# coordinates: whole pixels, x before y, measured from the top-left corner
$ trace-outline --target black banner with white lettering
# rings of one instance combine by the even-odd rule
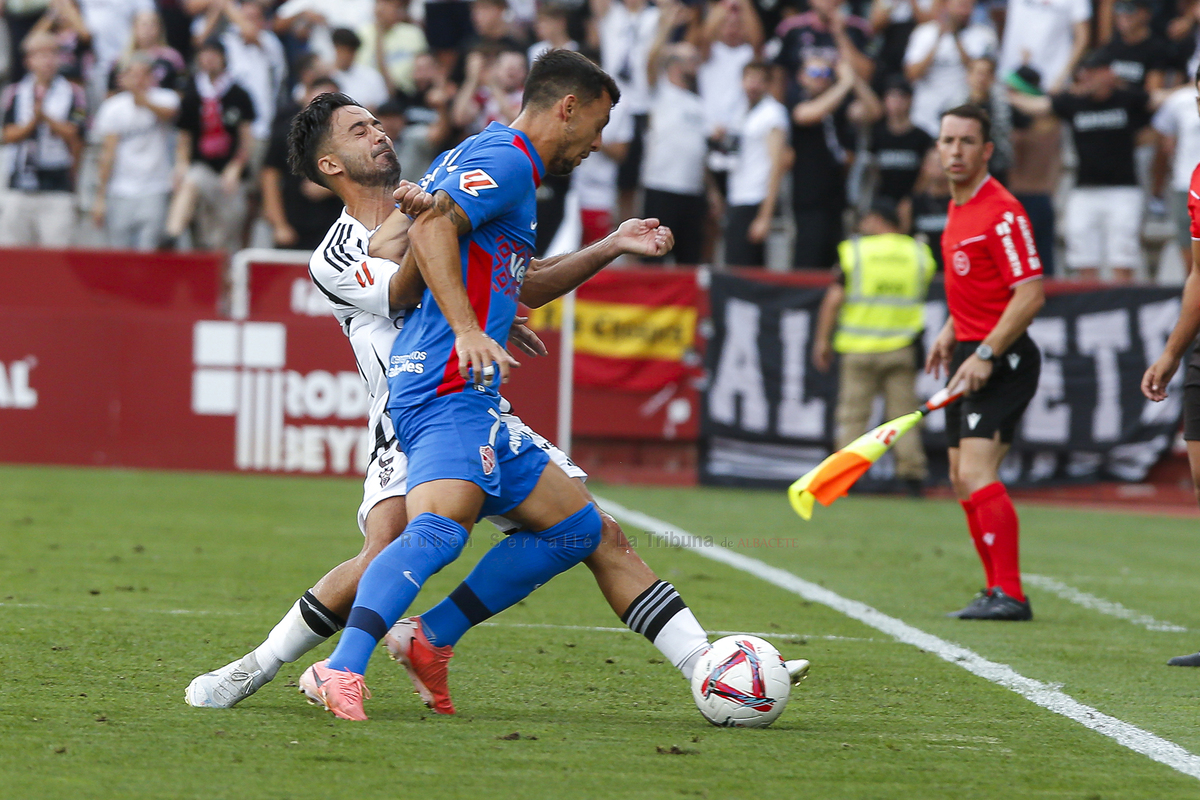
[[[1166,402],[1153,404],[1140,395],[1140,379],[1148,364],[1162,351],[1180,309],[1178,289],[1132,287],[1051,295],[1029,331],[1043,354],[1038,392],[1025,413],[1011,451],[1001,468],[1002,480],[1015,486],[1108,479],[1139,481],[1170,445],[1182,411],[1182,369],[1173,379]],[[837,390],[836,368],[823,375],[811,363],[811,346],[823,290],[782,286],[725,275],[713,275],[711,283],[712,334],[706,353],[708,378],[702,422],[701,480],[711,485],[786,486],[820,462],[831,451]],[[931,346],[947,315],[941,283],[934,282],[926,308],[925,347]],[[946,446],[942,411],[929,415],[921,435],[935,462]],[[945,383],[921,373],[917,380],[917,393],[924,400]],[[876,465],[867,479],[886,480],[893,466],[887,456]],[[881,402],[874,415],[882,422]]]

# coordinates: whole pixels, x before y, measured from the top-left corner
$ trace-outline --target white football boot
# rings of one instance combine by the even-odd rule
[[[810,661],[803,659],[790,660],[785,662],[792,684],[797,685],[807,677],[810,666]]]
[[[260,667],[253,652],[243,657],[219,669],[196,677],[188,686],[185,693],[186,702],[193,707],[214,708],[230,708],[253,694],[260,688],[271,680]]]

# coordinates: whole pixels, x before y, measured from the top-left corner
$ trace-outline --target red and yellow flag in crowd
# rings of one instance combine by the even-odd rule
[[[601,387],[636,392],[655,392],[672,383],[681,381],[696,370],[692,356],[694,350],[699,292],[694,270],[615,270],[600,273],[578,289],[575,307],[575,380],[577,385]],[[561,326],[561,303],[556,302],[530,313],[530,326],[537,330]]]

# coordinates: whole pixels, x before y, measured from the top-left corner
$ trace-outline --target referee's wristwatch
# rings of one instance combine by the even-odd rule
[[[994,352],[992,347],[985,343],[980,343],[973,354],[982,361],[989,362],[994,358]]]

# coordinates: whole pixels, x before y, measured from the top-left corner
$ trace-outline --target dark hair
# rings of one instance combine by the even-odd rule
[[[346,47],[354,50],[358,50],[362,44],[361,38],[352,30],[345,28],[338,28],[333,30],[330,36],[332,42],[335,47]]]
[[[226,64],[228,62],[226,49],[223,43],[216,37],[212,37],[205,40],[196,51],[212,50],[219,53]]]
[[[569,13],[566,5],[559,2],[543,2],[538,4],[537,16],[564,20],[568,19]]]
[[[585,56],[573,51],[559,49],[548,51],[534,61],[525,84],[522,108],[529,106],[535,109],[547,109],[569,94],[576,96],[582,104],[591,103],[607,92],[614,106],[620,99],[620,91],[612,77]]]
[[[949,116],[966,119],[976,120],[980,124],[984,143],[991,142],[991,119],[987,111],[978,106],[970,104],[964,104],[945,111],[939,116],[943,118]]]
[[[305,177],[321,186],[328,186],[316,165],[328,138],[330,122],[335,111],[341,107],[360,105],[347,95],[339,92],[327,92],[318,95],[292,119],[287,139],[289,169],[295,175]]]
[[[746,63],[743,68],[743,75],[750,71],[757,71],[765,74],[769,76],[772,70],[771,66],[768,62],[761,60],[753,60]]]

